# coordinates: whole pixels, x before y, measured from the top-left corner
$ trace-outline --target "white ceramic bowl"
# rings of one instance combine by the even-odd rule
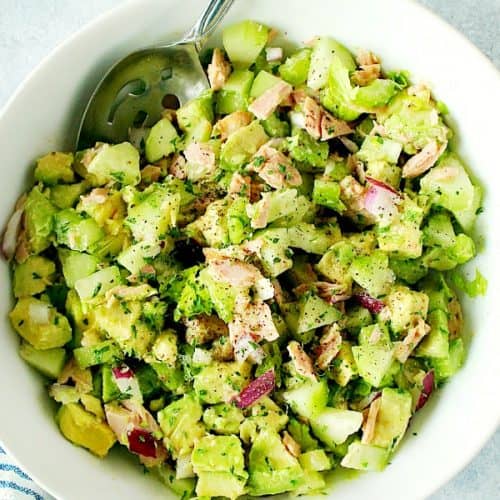
[[[409,435],[385,472],[364,475],[354,481],[337,481],[331,492],[345,500],[363,498],[380,499],[421,498],[430,494],[468,463],[498,426],[500,414],[500,400],[498,391],[500,359],[499,310],[499,264],[500,232],[495,227],[500,219],[499,195],[494,196],[494,183],[498,181],[498,121],[500,114],[500,75],[484,56],[453,29],[411,0],[238,0],[225,23],[239,19],[252,18],[277,27],[298,43],[318,34],[331,35],[349,46],[369,48],[381,55],[386,68],[411,70],[414,80],[430,81],[437,96],[448,104],[457,135],[459,152],[485,188],[484,214],[479,219],[478,234],[485,237],[484,247],[472,267],[478,266],[490,281],[486,297],[464,303],[468,329],[473,335],[465,366],[413,421]],[[158,41],[173,40],[186,29],[203,7],[204,0],[144,0],[126,3],[92,23],[62,45],[33,72],[10,101],[0,117],[0,167],[3,195],[0,199],[0,219],[5,222],[18,195],[26,185],[34,158],[48,151],[71,148],[79,119],[89,93],[111,62],[135,49]],[[11,304],[8,268],[4,264],[1,269],[4,285],[0,292],[0,316],[2,323],[0,342],[0,363],[2,374],[0,388],[0,438],[3,445],[43,487],[60,499],[164,499],[171,495],[161,484],[142,472],[133,458],[114,450],[104,462],[62,439],[53,420],[54,409],[39,378],[17,355],[18,339],[5,320]]]

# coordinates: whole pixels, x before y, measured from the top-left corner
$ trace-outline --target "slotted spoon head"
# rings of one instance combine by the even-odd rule
[[[91,97],[82,119],[77,139],[77,150],[92,146],[98,141],[117,143],[129,140],[129,131],[136,128],[152,127],[162,116],[162,111],[167,107],[171,107],[168,102],[173,95],[181,106],[196,97],[204,90],[209,88],[209,83],[200,62],[198,50],[204,41],[220,22],[229,9],[234,0],[210,0],[203,13],[181,42],[168,45],[140,50],[129,55],[113,66],[101,81]]]
[[[94,93],[85,112],[81,127],[77,147],[80,149],[94,145],[96,141],[116,143],[128,140],[130,129],[140,126],[150,127],[160,119],[163,111],[168,106],[169,96],[176,96],[181,106],[210,86],[200,62],[195,45],[191,43],[182,43],[163,47],[142,50],[129,55],[114,66],[102,80]]]

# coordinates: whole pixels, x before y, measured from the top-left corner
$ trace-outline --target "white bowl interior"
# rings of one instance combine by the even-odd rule
[[[478,234],[485,237],[484,247],[470,269],[479,267],[490,281],[487,296],[474,300],[464,299],[465,313],[472,340],[465,367],[414,420],[409,435],[384,473],[361,475],[356,481],[335,480],[332,492],[346,500],[361,498],[420,498],[429,494],[446,481],[470,460],[496,428],[500,414],[498,391],[500,349],[498,285],[499,266],[496,260],[500,246],[499,232],[493,229],[500,216],[500,205],[489,188],[488,179],[498,179],[495,152],[498,142],[499,76],[491,64],[460,35],[414,2],[407,0],[239,0],[232,9],[225,23],[239,19],[252,18],[276,27],[297,43],[319,34],[334,36],[352,49],[359,47],[369,48],[382,56],[386,68],[411,70],[413,79],[431,82],[437,96],[448,104],[458,138],[459,151],[486,190],[484,203],[485,213],[479,219]],[[50,150],[70,149],[86,99],[102,73],[114,60],[137,48],[159,41],[173,40],[185,30],[203,8],[205,0],[141,0],[127,3],[99,19],[57,49],[27,80],[8,104],[0,118],[0,172],[6,189],[0,200],[1,221],[5,221],[21,190],[26,187],[34,158]],[[2,325],[0,340],[0,365],[2,369],[0,425],[0,437],[4,445],[35,478],[55,496],[74,500],[94,498],[151,499],[169,498],[170,492],[135,466],[135,460],[118,451],[102,461],[62,439],[53,420],[54,409],[39,378],[17,355],[18,339],[5,319],[12,302],[7,265],[2,265],[4,287],[0,292],[0,314]]]

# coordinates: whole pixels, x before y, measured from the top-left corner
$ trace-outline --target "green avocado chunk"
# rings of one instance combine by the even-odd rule
[[[304,482],[304,472],[297,459],[289,453],[283,444],[278,434],[268,431],[263,430],[256,438],[249,453],[249,463],[248,467],[249,473],[248,487],[251,495],[259,496],[276,494],[294,490]]]
[[[115,444],[116,440],[115,435],[111,429],[105,422],[101,421],[94,415],[84,409],[80,404],[74,403],[69,403],[60,408],[57,415],[57,419],[61,432],[66,439],[79,446],[86,448],[96,455],[101,458],[107,455],[110,448]]]
[[[22,337],[36,349],[41,350],[51,349],[62,346],[71,340],[72,334],[71,327],[67,318],[56,310],[53,306],[43,301],[30,297],[19,299],[14,308],[9,315],[12,326],[17,332]]]

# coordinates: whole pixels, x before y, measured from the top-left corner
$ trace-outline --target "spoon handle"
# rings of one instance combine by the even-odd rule
[[[198,50],[201,47],[205,41],[218,25],[226,14],[235,0],[211,0],[206,8],[194,25],[186,34],[184,37],[184,42],[193,42]]]

